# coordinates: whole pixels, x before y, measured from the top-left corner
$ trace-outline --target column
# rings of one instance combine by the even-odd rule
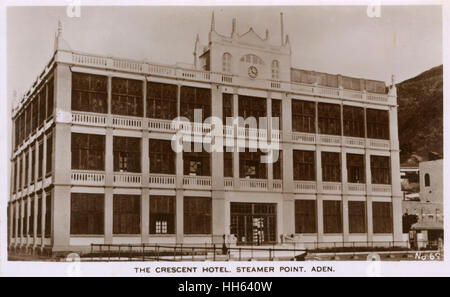
[[[33,251],[37,246],[37,234],[38,216],[38,204],[39,200],[38,199],[38,195],[36,191],[34,194],[33,204],[32,206],[34,209],[34,217],[30,219],[34,220],[33,221]]]
[[[147,129],[142,130],[141,151],[141,165],[142,171],[141,182],[142,186],[141,197],[141,238],[143,243],[147,243],[149,235],[149,181],[150,173],[149,163],[150,165],[149,156],[149,133]],[[146,124],[144,127],[148,127]]]
[[[105,244],[112,244],[113,242],[113,188],[111,187],[105,187],[105,193],[104,197],[105,201],[104,225],[104,240]]]
[[[372,206],[372,198],[371,196],[367,196],[366,203],[366,211],[367,219],[366,217],[367,225],[367,241],[369,242],[373,241],[373,225]]]
[[[272,129],[271,125],[272,113],[272,99],[271,97],[272,95],[270,91],[267,92],[266,106],[267,114],[266,113],[267,127],[267,141],[272,141],[271,138],[271,133]],[[268,186],[268,190],[271,191],[273,187],[273,162],[269,162],[268,164],[267,162],[267,172]]]
[[[342,185],[342,199],[343,233],[343,241],[348,243],[349,239],[349,225],[348,202],[348,188],[347,163],[346,155],[347,151],[346,149],[343,145],[341,148],[342,151],[341,156],[341,169],[342,177],[341,175]]]
[[[25,225],[26,235],[27,240],[26,241],[26,245],[28,248],[31,242],[31,236],[29,235],[30,231],[30,227],[31,205],[31,201],[30,196],[27,195],[25,199],[26,215],[26,221]]]
[[[294,189],[293,174],[293,157],[292,134],[292,112],[291,110],[292,96],[288,94],[282,94],[282,137],[280,144],[283,152],[282,167],[283,191],[285,193],[293,193]]]
[[[52,162],[53,178],[54,187],[51,191],[51,208],[45,211],[51,211],[51,240],[54,251],[66,249],[70,244],[70,212],[71,190],[71,126],[70,119],[57,115],[71,113],[71,71],[69,65],[62,64],[58,64],[56,68],[54,77],[55,93],[56,123],[54,128],[53,137],[52,160],[46,160],[46,153],[47,137],[44,137],[44,158],[43,167],[45,173],[46,162]],[[43,190],[43,203],[45,206],[45,193]],[[45,215],[43,217],[45,223]]]
[[[179,189],[183,189],[183,153],[181,149],[179,152],[176,152],[176,186],[177,190]],[[177,93],[177,116],[180,117],[181,113],[181,86],[182,85],[178,84]],[[178,204],[178,199],[177,202]],[[177,214],[178,216],[178,211]]]
[[[235,125],[234,130],[234,139],[235,143],[233,153],[233,168],[234,186],[235,188],[239,188],[240,184],[239,165],[239,150],[238,143],[237,139],[238,125]],[[238,97],[238,89],[234,87],[233,102],[233,119],[237,119],[239,115],[238,112],[238,106],[239,102]]]
[[[323,205],[322,200],[323,202],[322,196],[321,194],[317,194],[316,197],[316,201],[317,221],[317,242],[323,242],[324,233],[323,218]]]
[[[45,246],[45,223],[46,205],[46,193],[43,189],[42,191],[41,198],[41,252]]]
[[[183,190],[177,189],[176,192],[176,243],[183,243],[184,231],[184,209],[183,205],[184,201],[183,196]]]
[[[392,195],[392,202],[393,224],[393,241],[402,241],[402,194],[401,189],[400,166],[399,146],[398,133],[398,127],[397,106],[391,106],[389,110],[390,132],[390,138],[391,154],[390,158],[391,164],[391,173]]]

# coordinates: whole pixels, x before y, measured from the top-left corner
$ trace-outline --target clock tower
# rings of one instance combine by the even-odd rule
[[[266,30],[264,38],[257,34],[251,26],[244,34],[239,34],[236,29],[236,19],[233,18],[231,34],[227,36],[216,32],[215,27],[214,13],[213,12],[207,46],[200,46],[199,38],[197,37],[194,53],[194,64],[197,69],[226,74],[233,76],[245,77],[249,80],[259,80],[290,81],[291,57],[291,48],[288,35],[284,36],[283,19],[283,13],[280,14],[281,28],[281,36],[279,44],[275,44],[269,35],[269,30]]]

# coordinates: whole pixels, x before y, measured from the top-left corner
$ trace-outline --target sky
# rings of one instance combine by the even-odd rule
[[[251,27],[261,36],[265,36],[265,30],[269,29],[271,42],[278,45],[280,41],[280,12],[284,13],[284,32],[289,35],[292,52],[292,67],[384,81],[390,85],[391,75],[395,74],[398,83],[442,63],[442,12],[440,6],[381,6],[381,17],[368,17],[366,6],[350,6],[230,7],[142,7],[119,6],[113,7],[80,7],[80,17],[69,17],[66,6],[54,7],[7,7],[7,93],[9,102],[15,89],[19,95],[27,91],[53,54],[54,40],[58,19],[62,24],[64,38],[73,50],[90,53],[150,61],[163,64],[192,63],[195,37],[198,32],[202,44],[207,44],[212,12],[214,11],[217,33],[230,35],[232,18],[237,18],[237,30],[241,35]]]

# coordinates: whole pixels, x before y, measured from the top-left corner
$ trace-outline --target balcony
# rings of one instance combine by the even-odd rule
[[[317,185],[316,181],[294,181],[294,192],[297,193],[316,193],[317,191]]]
[[[354,194],[365,195],[366,191],[366,184],[362,183],[348,183],[347,185],[348,193],[350,194]]]
[[[344,137],[344,144],[348,146],[354,147],[358,147],[363,148],[365,147],[365,140],[364,138],[352,137]]]
[[[80,170],[72,170],[71,175],[71,183],[74,185],[96,186],[104,186],[105,182],[105,173],[103,172],[88,171]]]
[[[113,182],[114,186],[133,187],[140,186],[141,184],[141,174],[139,173],[130,173],[120,172],[122,173],[115,172],[113,178]]]
[[[307,133],[299,132],[292,132],[292,141],[298,143],[315,144],[316,142],[316,134]]]
[[[323,193],[334,194],[340,194],[342,191],[342,184],[339,182],[323,182],[322,185],[322,191]]]
[[[232,189],[234,186],[234,179],[231,177],[225,177],[224,180],[224,188],[227,189]]]
[[[341,136],[329,135],[319,135],[319,142],[320,144],[331,145],[341,145]]]
[[[282,191],[283,183],[282,185],[282,180],[273,180],[272,183],[272,187],[273,191],[280,192]]]
[[[123,116],[118,116],[114,115],[113,118],[113,126],[114,128],[131,129],[142,129],[142,118],[127,117]]]
[[[170,120],[156,119],[148,119],[148,128],[150,131],[161,132],[175,133],[177,130],[176,123]]]
[[[150,174],[149,181],[149,186],[153,188],[175,188],[176,184],[176,177],[175,175],[157,174]]]
[[[376,195],[387,196],[391,196],[392,194],[392,187],[391,185],[377,184],[372,184],[371,187],[372,194]]]
[[[267,139],[267,130],[265,129],[250,128],[238,127],[238,131],[237,131],[239,139],[240,138],[251,139],[255,140],[262,139]]]
[[[207,176],[184,176],[183,179],[183,187],[186,189],[191,189],[210,190],[211,188],[211,177]]]
[[[241,178],[240,181],[240,189],[245,190],[249,190],[253,191],[258,190],[267,190],[268,186],[268,181],[265,179],[253,179]]]
[[[77,112],[73,111],[72,114],[72,124],[86,125],[91,126],[97,126],[102,127],[106,126],[106,116],[107,115],[82,112]]]
[[[389,140],[375,139],[366,139],[366,145],[368,148],[379,149],[390,149],[390,142]]]

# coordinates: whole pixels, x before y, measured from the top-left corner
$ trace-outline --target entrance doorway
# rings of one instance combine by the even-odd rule
[[[232,202],[230,205],[230,212],[231,220],[230,233],[236,235],[238,244],[247,244],[256,245],[276,242],[276,204],[268,203],[238,203]]]

